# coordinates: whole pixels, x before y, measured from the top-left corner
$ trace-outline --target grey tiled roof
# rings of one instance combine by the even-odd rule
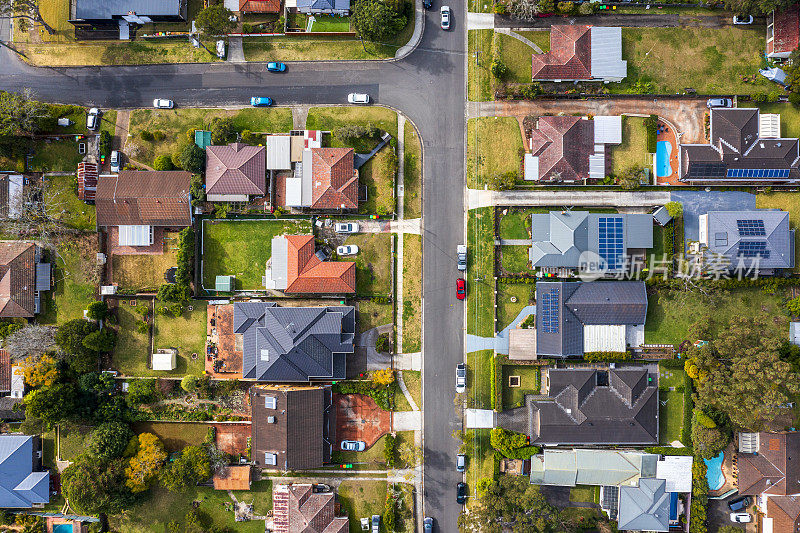
[[[620,490],[618,524],[620,530],[669,532],[669,512],[670,498],[666,490],[666,481],[662,479],[641,478],[637,487],[622,486]]]
[[[768,257],[760,257],[758,264],[760,269],[788,269],[794,267],[794,230],[790,228],[789,212],[763,209],[751,211],[713,211],[708,213],[708,247],[710,253],[722,255],[735,267],[741,262],[742,266],[749,267],[754,263],[755,257],[740,257],[740,249],[745,241],[765,243],[765,253]],[[746,221],[763,221],[764,235],[741,235],[738,225],[739,220]]]

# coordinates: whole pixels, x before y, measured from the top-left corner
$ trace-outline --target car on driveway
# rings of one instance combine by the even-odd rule
[[[356,452],[364,451],[366,447],[365,442],[363,441],[343,440],[340,445],[341,450],[346,451],[358,451]]]
[[[731,522],[738,523],[749,523],[753,520],[749,513],[743,513],[730,513],[730,518]]]
[[[430,517],[425,517],[423,523],[423,532],[426,533],[432,533],[433,531],[433,519]]]
[[[273,72],[282,72],[286,71],[287,68],[285,64],[281,62],[269,62],[266,67],[268,71]]]
[[[449,30],[451,23],[451,12],[450,7],[445,5],[441,7],[440,11],[441,23],[441,28],[444,30]]]
[[[457,496],[456,500],[458,504],[463,505],[466,503],[467,495],[467,484],[464,482],[459,482],[457,485]]]
[[[118,150],[113,150],[110,155],[110,168],[111,172],[119,172],[121,165],[121,154]]]
[[[174,101],[167,99],[154,99],[153,103],[153,107],[159,109],[172,109],[174,106]]]
[[[337,233],[341,233],[346,234],[355,233],[359,232],[360,227],[358,223],[354,222],[348,222],[344,223],[336,223],[333,230]]]
[[[371,533],[379,533],[380,529],[380,515],[372,515],[371,520]]]
[[[337,247],[337,254],[340,256],[347,256],[354,255],[358,254],[359,250],[357,245],[343,245]]]
[[[217,40],[216,43],[216,49],[217,57],[221,59],[224,59],[226,54],[226,44],[224,40]]]
[[[728,108],[733,107],[733,101],[729,98],[711,98],[707,100],[707,108]]]
[[[733,18],[733,25],[749,25],[753,23],[754,19],[753,15],[735,15]]]
[[[466,383],[466,377],[467,373],[466,368],[466,364],[462,362],[457,364],[456,371],[456,393],[462,393],[465,391]]]
[[[352,104],[369,104],[370,98],[368,94],[362,93],[350,93],[348,96],[348,102]]]
[[[731,511],[736,512],[743,510],[750,506],[753,500],[748,496],[743,496],[741,497],[735,498],[727,502],[728,507]]]
[[[95,130],[99,127],[101,111],[97,108],[91,108],[87,115],[87,130]]]
[[[457,278],[456,287],[456,295],[458,300],[464,300],[466,296],[466,281],[462,278]]]
[[[256,107],[267,107],[273,105],[273,100],[268,97],[251,97],[250,102],[251,106]]]

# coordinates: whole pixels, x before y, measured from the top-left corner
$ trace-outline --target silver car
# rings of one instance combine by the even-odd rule
[[[358,223],[354,222],[348,222],[346,223],[336,223],[334,229],[335,233],[355,233],[359,232],[360,227]]]
[[[465,391],[467,374],[466,365],[465,363],[458,363],[456,370],[456,393],[462,393]]]
[[[358,451],[356,452],[364,451],[366,447],[365,441],[342,440],[340,446],[341,450],[346,451]]]
[[[339,256],[349,256],[358,254],[359,250],[358,245],[343,245],[337,247],[336,251]]]
[[[119,172],[121,167],[121,152],[115,150],[111,152],[110,159],[110,166],[111,172]]]
[[[153,103],[153,107],[159,109],[172,109],[174,106],[174,101],[167,99],[154,99]]]
[[[97,108],[91,108],[88,113],[87,118],[87,129],[92,131],[97,129],[99,127],[100,119],[100,110]]]

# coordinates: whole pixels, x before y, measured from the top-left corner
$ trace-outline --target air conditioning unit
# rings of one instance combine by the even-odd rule
[[[276,423],[276,417],[274,416],[269,416],[267,419],[268,423],[272,424]]]

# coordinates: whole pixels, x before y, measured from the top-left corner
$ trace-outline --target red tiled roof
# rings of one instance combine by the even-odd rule
[[[358,173],[354,168],[354,150],[350,148],[312,148],[312,196],[311,209],[338,209],[342,207],[346,209],[356,209],[358,205]]]
[[[206,151],[206,194],[235,195],[263,195],[266,191],[266,163],[265,148],[261,146],[251,146],[240,143],[232,143],[227,146],[207,146]]]
[[[796,49],[800,43],[800,7],[795,3],[783,12],[773,12],[773,33],[774,37],[772,41],[768,42],[768,53],[783,53],[790,52]]]
[[[33,317],[35,309],[35,244],[30,242],[16,241],[2,241],[0,245],[0,318],[15,317]]]
[[[78,198],[85,201],[94,201],[95,197],[98,180],[98,166],[96,163],[82,162],[78,164],[77,174],[78,192]]]
[[[11,388],[11,365],[10,354],[5,350],[0,349],[0,392],[10,392]]]
[[[260,13],[276,13],[280,12],[281,0],[239,0],[239,12]]]
[[[559,80],[591,79],[591,47],[590,32],[591,26],[581,25],[552,25],[550,33],[551,51],[541,54],[534,54],[532,58],[532,79]]]
[[[105,227],[123,225],[144,225],[170,227],[180,227],[187,226],[191,223],[189,190],[191,173],[183,171],[121,171],[116,177],[99,177],[96,198],[96,216],[98,226]]]
[[[273,490],[273,517],[275,533],[294,533],[298,532],[313,533],[346,533],[348,529],[348,517],[335,517],[335,493],[313,493],[310,483],[297,485],[274,485]]]
[[[589,157],[593,152],[593,122],[574,116],[542,116],[538,120],[537,128],[532,131],[531,137],[532,141],[531,146],[532,154],[539,157],[539,180],[554,179],[558,176],[561,180],[573,181],[588,178],[589,170]]]
[[[355,262],[349,261],[321,261],[315,254],[315,244],[313,235],[287,235],[286,239],[288,244],[287,259],[287,287],[284,292],[289,293],[354,293],[356,288]]]

